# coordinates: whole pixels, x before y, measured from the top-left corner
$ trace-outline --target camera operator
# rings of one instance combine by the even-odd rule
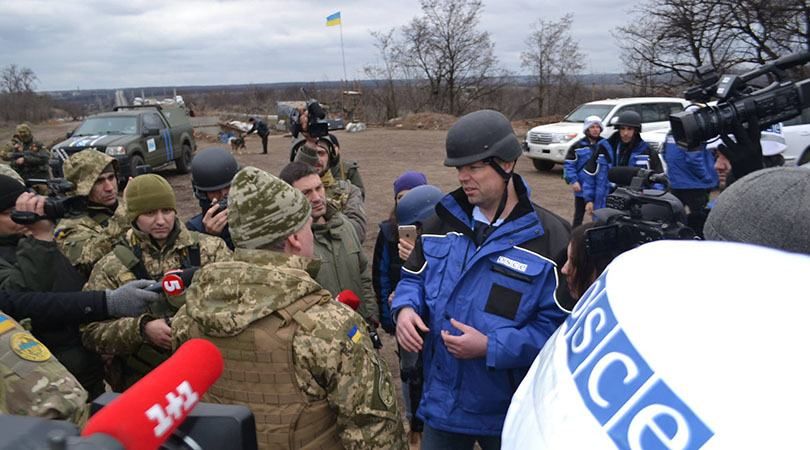
[[[6,176],[0,176],[0,260],[0,290],[7,291],[71,292],[82,290],[83,278],[59,250],[54,240],[54,223],[44,217],[46,198],[26,191],[23,185]],[[33,321],[33,334],[53,352],[62,364],[95,396],[104,392],[102,363],[98,355],[87,350],[82,346],[77,326],[65,323],[60,326],[46,326]],[[42,218],[28,225],[20,225],[12,220],[12,212],[15,208],[19,212],[33,213]]]
[[[330,133],[325,137],[319,138],[319,144],[323,141],[328,141],[328,144],[332,146],[334,154],[335,161],[330,170],[336,181],[345,180],[349,182],[360,189],[364,201],[365,197],[365,191],[362,179],[359,172],[359,165],[357,161],[353,160],[349,160],[342,157],[340,145],[336,136]]]

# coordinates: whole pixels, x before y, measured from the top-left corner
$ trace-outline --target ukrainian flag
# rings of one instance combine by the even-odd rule
[[[337,12],[328,16],[326,19],[326,25],[329,26],[333,26],[340,25],[341,23],[341,16],[340,12]]]

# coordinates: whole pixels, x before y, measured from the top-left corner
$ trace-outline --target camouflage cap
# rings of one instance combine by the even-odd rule
[[[85,149],[69,157],[65,162],[63,168],[65,178],[75,185],[75,195],[88,197],[96,180],[105,170],[111,164],[116,173],[118,169],[118,164],[116,159],[101,152],[94,149]]]
[[[141,214],[159,209],[172,209],[176,211],[176,201],[173,189],[166,179],[156,174],[146,174],[135,177],[131,180],[125,190],[125,200],[128,220],[133,221]]]
[[[0,164],[0,175],[3,175],[12,178],[22,184],[25,184],[24,180],[19,174],[19,173],[10,166],[6,164]]]
[[[260,248],[286,237],[302,228],[310,217],[311,207],[306,197],[299,191],[275,176],[254,167],[246,167],[238,172],[233,179],[228,199],[228,222],[233,242],[237,247],[251,249]]]
[[[25,139],[24,140],[31,138],[32,138],[32,131],[29,125],[24,123],[16,126],[15,133],[18,137]]]

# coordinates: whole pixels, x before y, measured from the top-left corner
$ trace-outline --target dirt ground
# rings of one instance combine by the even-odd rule
[[[411,130],[391,128],[370,128],[364,132],[356,133],[336,132],[344,158],[358,161],[366,192],[365,206],[369,225],[364,247],[369,258],[373,256],[373,247],[378,231],[377,224],[387,218],[393,206],[393,180],[405,170],[419,170],[426,174],[429,182],[439,187],[445,192],[455,189],[458,185],[454,169],[443,166],[446,131],[423,129]],[[516,171],[526,179],[532,190],[532,200],[569,220],[573,217],[573,195],[562,179],[562,167],[558,165],[550,172],[537,172],[527,158],[521,156]],[[269,137],[269,155],[261,155],[261,141],[254,135],[247,138],[246,149],[236,156],[242,166],[254,166],[277,175],[288,162],[290,138],[275,133]],[[180,218],[185,220],[198,213],[199,205],[192,193],[189,175],[178,175],[172,168],[157,172],[167,178],[175,189]],[[66,132],[74,128],[77,123],[57,123],[33,127],[35,138],[46,144],[64,136]],[[395,378],[399,374],[395,339],[380,332],[384,345],[382,352]],[[198,151],[220,145],[209,142],[215,139],[198,139]],[[0,133],[0,142],[5,142],[11,135],[10,129],[2,129]]]

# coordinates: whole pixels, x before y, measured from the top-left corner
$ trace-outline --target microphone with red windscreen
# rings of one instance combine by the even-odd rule
[[[127,450],[153,450],[158,448],[186,418],[205,392],[221,375],[224,365],[220,351],[209,341],[202,339],[191,339],[181,346],[171,357],[94,415],[82,431],[82,436],[89,436],[96,433],[102,433],[112,437],[122,444]]]
[[[183,270],[179,269],[166,272],[162,280],[145,288],[146,290],[157,293],[162,292],[171,297],[180,295],[184,293],[186,289],[190,286],[194,275],[199,268],[195,267],[193,268],[185,269]]]
[[[340,292],[335,298],[335,300],[348,306],[353,310],[356,311],[360,304],[360,300],[356,293],[351,290],[347,289]]]

